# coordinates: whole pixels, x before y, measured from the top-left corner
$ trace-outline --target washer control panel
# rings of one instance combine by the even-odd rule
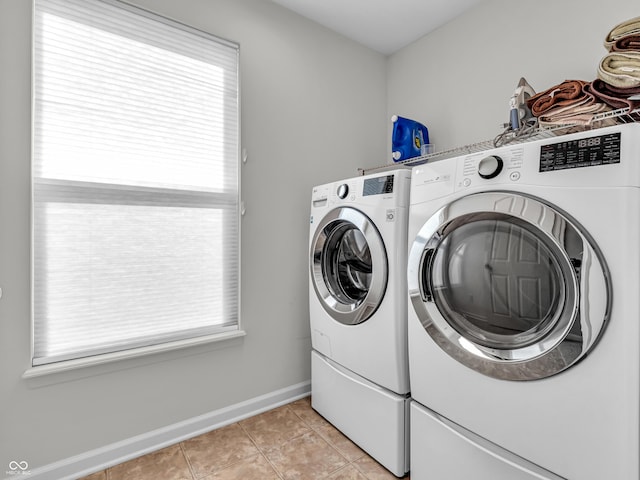
[[[335,184],[335,195],[339,200],[352,201],[362,198],[372,196],[391,196],[394,192],[394,174],[390,174],[366,178],[362,181],[355,179]]]
[[[384,175],[380,176],[366,179],[364,182],[362,196],[390,194],[394,192],[394,175]]]

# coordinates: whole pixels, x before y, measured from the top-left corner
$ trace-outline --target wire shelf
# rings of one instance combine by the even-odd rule
[[[546,127],[539,126],[519,131],[506,131],[493,139],[463,146],[452,149],[412,158],[391,164],[364,169],[358,169],[361,175],[405,167],[411,167],[429,162],[480,152],[501,146],[521,143],[565,135],[573,133],[592,130],[617,124],[634,123],[640,123],[640,108],[632,109],[624,108],[601,113],[594,115],[587,123],[557,125]]]

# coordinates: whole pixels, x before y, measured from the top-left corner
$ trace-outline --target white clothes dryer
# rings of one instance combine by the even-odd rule
[[[402,476],[408,471],[408,408],[409,384],[407,342],[406,264],[408,203],[411,170],[397,169],[314,187],[312,195],[310,225],[310,321],[312,340],[312,407],[396,476]]]
[[[430,163],[413,168],[408,232],[409,358],[413,401],[411,407],[411,476],[413,480],[457,480],[461,478],[519,480],[544,479],[592,480],[640,478],[640,248],[640,125],[628,124],[538,140]]]

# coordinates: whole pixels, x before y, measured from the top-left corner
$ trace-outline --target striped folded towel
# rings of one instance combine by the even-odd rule
[[[609,105],[615,109],[629,108],[630,110],[634,110],[640,107],[640,87],[625,88],[621,88],[610,85],[600,79],[596,79],[585,87],[585,91],[593,95],[599,100]]]
[[[588,88],[590,84],[586,83],[583,87],[581,96],[570,103],[553,107],[545,112],[538,118],[539,124],[542,128],[557,125],[587,125],[591,123],[593,116],[613,109],[590,92]],[[607,124],[614,125],[616,120]]]
[[[632,51],[625,51],[623,52],[611,52],[602,59],[598,67],[597,77],[610,85],[621,88],[630,88],[640,86],[640,52]]]
[[[622,37],[615,41],[611,48],[611,51],[627,51],[631,50],[640,51],[640,34],[636,35],[629,35]]]
[[[607,50],[611,50],[612,47],[617,40],[625,36],[631,35],[640,34],[640,17],[636,17],[631,19],[624,21],[613,27],[605,39],[604,45]]]
[[[538,118],[540,127],[544,128],[561,125],[587,125],[591,124],[595,115],[612,110],[607,104],[598,102],[590,104],[585,103],[581,105],[550,110],[545,114]],[[616,121],[614,118],[601,120],[598,126],[606,126],[615,125]]]

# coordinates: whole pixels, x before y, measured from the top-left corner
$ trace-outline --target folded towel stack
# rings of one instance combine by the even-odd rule
[[[543,127],[562,125],[590,125],[594,115],[617,109],[628,109],[634,119],[640,120],[640,112],[633,111],[640,108],[640,17],[636,17],[614,26],[604,40],[604,45],[608,52],[598,65],[597,78],[591,82],[576,80],[566,80],[530,98],[527,103],[532,113],[538,120],[539,125]],[[616,118],[603,119],[600,116],[598,126],[604,126],[616,123]]]
[[[526,103],[534,116],[538,117],[540,127],[547,127],[559,125],[568,125],[572,124],[585,125],[590,122],[594,114],[610,110],[609,106],[597,98],[588,90],[590,83],[582,80],[565,80],[565,81],[533,96]]]
[[[609,52],[601,61],[598,67],[597,78],[593,83],[590,90],[598,99],[617,109],[622,108],[636,109],[640,106],[640,102],[629,98],[640,94],[640,16],[615,25],[605,38],[604,45]]]

